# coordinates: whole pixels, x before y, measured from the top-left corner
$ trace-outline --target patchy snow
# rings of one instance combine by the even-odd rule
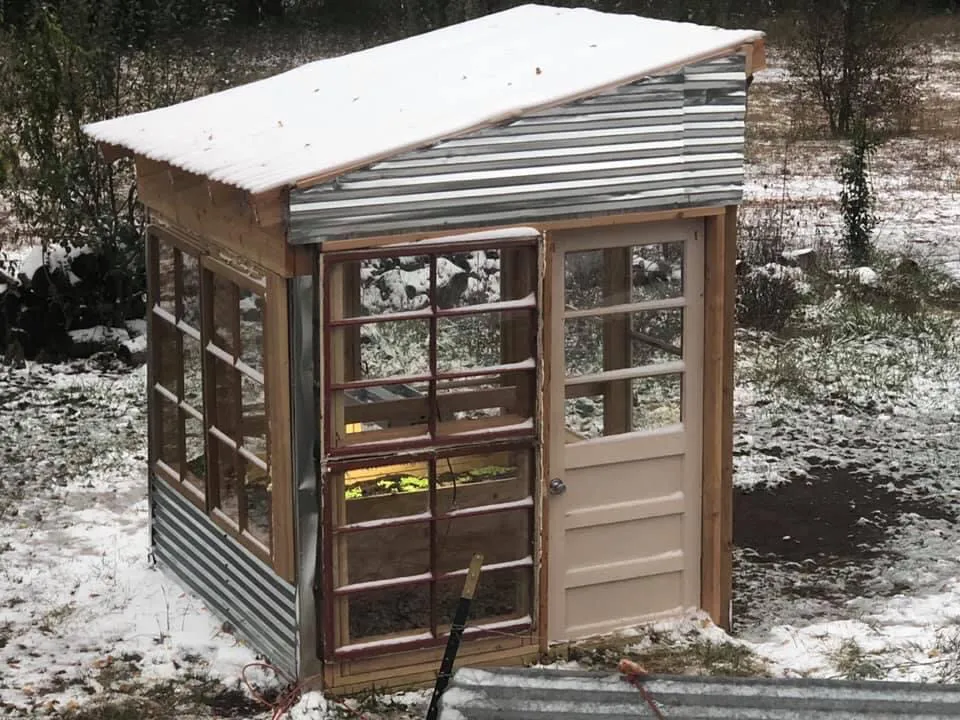
[[[93,326],[95,327],[69,331],[68,334],[72,341],[77,344],[92,343],[100,345],[114,345],[128,342],[130,339],[130,335],[128,331],[124,329],[105,326]]]
[[[577,9],[526,5],[342,57],[317,61],[274,77],[163,109],[95,123],[84,129],[97,140],[110,143],[253,192],[261,192],[319,175],[333,176],[349,167],[369,164],[404,149],[419,147],[538,108],[569,101],[702,58],[719,55],[762,37],[761,32],[718,28]]]
[[[50,243],[45,249],[40,245],[31,246],[23,255],[19,263],[18,272],[26,276],[27,280],[32,280],[36,272],[45,265],[50,272],[60,269],[67,263],[68,253],[66,249],[59,245]]]
[[[237,688],[241,667],[256,656],[229,634],[201,603],[153,566],[149,558],[146,476],[145,368],[107,373],[79,364],[49,367],[31,364],[23,371],[0,367],[0,454],[5,459],[0,470],[0,701],[0,710],[36,717],[81,703],[109,688],[111,670],[124,665],[137,680],[144,682],[182,677],[184,673],[203,672]]]
[[[851,277],[858,283],[865,286],[874,286],[879,283],[880,277],[876,271],[869,267],[859,267],[851,270]]]

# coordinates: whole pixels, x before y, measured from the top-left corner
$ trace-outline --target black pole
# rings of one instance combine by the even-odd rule
[[[479,580],[483,561],[483,555],[478,553],[474,555],[471,561],[462,593],[455,613],[446,648],[441,664],[436,683],[426,716],[426,720],[437,720],[439,709],[439,701],[448,684],[452,675],[453,667],[466,624],[472,599],[474,597]]]

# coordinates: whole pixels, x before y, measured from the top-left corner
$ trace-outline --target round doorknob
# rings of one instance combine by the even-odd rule
[[[559,478],[552,478],[549,483],[549,492],[553,495],[560,495],[564,493],[567,488],[563,480]]]

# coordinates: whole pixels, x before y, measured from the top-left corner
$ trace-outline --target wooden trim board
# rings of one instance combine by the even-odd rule
[[[310,274],[312,254],[308,248],[291,246],[286,242],[287,190],[281,190],[255,195],[176,168],[169,164],[152,160],[138,155],[135,159],[139,200],[150,209],[192,235],[207,249],[211,245],[219,246],[284,277]]]
[[[270,273],[267,278],[264,330],[264,354],[266,411],[269,419],[270,477],[273,489],[272,506],[272,557],[274,570],[279,576],[292,583],[296,578],[296,565],[292,460],[292,419],[288,307],[288,289],[286,279]]]
[[[721,628],[730,629],[730,603],[732,588],[732,463],[734,318],[736,239],[736,206],[730,206],[723,216],[709,218],[706,223],[703,421],[703,448],[701,564],[701,606]]]
[[[320,244],[323,253],[328,253],[386,246],[408,244],[415,248],[418,242],[474,233],[489,232],[516,227],[532,227],[544,232],[589,228],[605,227],[716,216],[721,216],[726,212],[724,207],[703,207],[681,210],[650,211],[615,215],[607,215],[565,220],[507,224],[500,226],[484,226],[441,231],[407,233],[392,235],[361,237],[344,240],[331,240]]]
[[[330,662],[325,665],[323,673],[325,691],[335,696],[341,696],[373,689],[389,689],[423,687],[435,683],[444,647],[428,650],[403,652],[365,660]],[[458,655],[455,668],[464,667],[519,665],[535,661],[540,655],[540,650],[536,642],[514,638],[466,640]]]

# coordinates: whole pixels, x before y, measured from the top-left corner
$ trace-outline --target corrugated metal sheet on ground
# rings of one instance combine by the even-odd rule
[[[232,624],[235,632],[276,665],[293,674],[297,672],[296,589],[273,573],[271,569],[240,546],[181,495],[161,480],[152,477],[151,483],[154,556],[218,615]]]
[[[767,679],[654,676],[643,683],[665,719],[701,720],[888,720],[908,718],[926,720],[960,717],[960,687],[928,684],[790,679]],[[544,668],[481,670],[467,668],[457,671],[441,701],[440,720],[598,720],[632,720],[657,717],[636,689],[620,676],[601,673],[559,671]]]
[[[744,57],[733,56],[687,66],[676,72],[627,85],[606,93],[404,154],[343,175],[333,181],[291,193],[289,240],[296,245],[350,237],[499,225],[646,210],[736,204],[742,196],[746,82]]]
[[[526,5],[345,56],[316,61],[273,77],[161,109],[90,124],[83,129],[94,138],[252,192],[262,192],[318,176],[327,177],[510,118],[589,95],[701,59],[726,54],[763,37],[759,31],[725,29],[574,8]]]

